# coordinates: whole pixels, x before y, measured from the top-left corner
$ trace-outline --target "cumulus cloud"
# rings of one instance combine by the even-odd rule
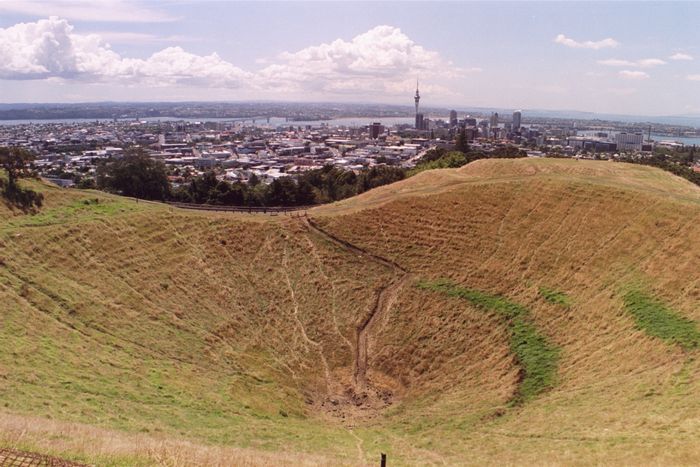
[[[555,37],[554,42],[571,48],[578,48],[598,50],[600,49],[617,47],[620,44],[615,40],[611,38],[607,38],[597,41],[577,41],[567,37],[563,34],[560,34]]]
[[[639,80],[640,80],[649,78],[649,74],[645,72],[641,71],[623,70],[618,73],[621,77],[628,79]]]
[[[137,83],[142,83],[154,86],[179,85],[227,88],[234,88],[243,86],[247,80],[252,79],[252,74],[241,69],[223,60],[215,53],[205,56],[201,56],[187,52],[180,47],[169,47],[151,55],[148,59],[124,59],[115,63],[108,76],[112,78],[118,78],[123,81]]]
[[[679,52],[670,56],[669,59],[679,61],[689,61],[694,60],[692,56],[686,53],[683,53]]]
[[[608,66],[621,67],[629,67],[650,68],[652,67],[666,64],[666,62],[660,59],[656,58],[648,58],[634,61],[615,59],[598,60],[598,63],[602,65]]]
[[[223,60],[216,54],[201,56],[189,53],[178,47],[170,47],[160,51],[145,59],[124,58],[115,52],[96,34],[81,35],[73,32],[73,27],[64,19],[51,17],[34,23],[20,23],[5,29],[0,29],[0,79],[36,79],[59,78],[98,82],[117,81],[128,84],[144,83],[151,85],[187,85],[196,84],[201,86],[236,87],[251,75]]]
[[[257,71],[246,71],[224,60],[216,54],[199,55],[188,52],[179,46],[167,47],[144,59],[125,57],[114,51],[102,34],[78,34],[67,20],[55,16],[30,23],[22,23],[0,30],[0,80],[70,80],[89,83],[114,83],[122,85],[171,86],[190,86],[224,88],[244,88],[261,93],[295,93],[379,95],[399,95],[413,92],[416,78],[421,78],[423,91],[443,97],[454,96],[445,84],[449,80],[482,71],[479,67],[461,68],[442,58],[437,52],[428,50],[413,41],[399,29],[391,26],[378,26],[348,41],[341,39],[305,48],[295,52],[286,52],[258,63],[262,68]],[[107,38],[124,41],[148,39],[154,42],[162,38],[139,33],[121,32]]]
[[[262,69],[259,74],[260,78],[271,87],[319,92],[346,93],[359,92],[380,93],[405,93],[415,86],[414,77],[428,78],[432,77],[453,78],[469,73],[479,73],[481,68],[461,69],[446,61],[436,52],[427,50],[413,41],[399,29],[391,26],[381,25],[357,36],[349,41],[338,39],[332,42],[309,47],[295,52],[286,52],[280,55],[274,63]]]

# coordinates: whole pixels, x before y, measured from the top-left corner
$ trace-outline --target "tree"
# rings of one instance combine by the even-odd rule
[[[230,185],[230,190],[222,197],[220,199],[221,204],[233,206],[240,206],[244,205],[246,200],[247,190],[245,186],[238,182]]]
[[[283,177],[276,179],[270,184],[270,188],[268,192],[267,201],[266,205],[271,206],[292,206],[296,204],[296,198],[297,186],[293,178],[289,177]]]
[[[207,200],[206,201],[207,204],[226,204],[225,201],[228,197],[231,191],[230,183],[222,180],[217,183],[212,190],[209,191]]]
[[[193,178],[190,184],[190,192],[192,197],[196,203],[210,203],[212,198],[211,194],[219,183],[214,172],[213,171],[209,171],[199,177]]]
[[[497,148],[492,151],[490,157],[493,158],[520,158],[527,157],[527,152],[523,150],[513,146],[505,146],[507,147]]]
[[[9,187],[16,187],[17,181],[20,178],[34,174],[30,163],[35,159],[34,155],[25,149],[17,147],[0,147],[0,166],[4,169],[7,174]]]
[[[267,199],[269,188],[269,186],[263,183],[258,183],[254,186],[248,186],[246,192],[245,205],[250,206],[267,206]]]
[[[422,164],[430,162],[437,160],[441,158],[447,154],[447,150],[444,148],[431,148],[422,156],[418,162],[418,164]]]
[[[29,211],[42,206],[43,202],[43,195],[30,189],[18,187],[18,179],[33,175],[33,170],[31,163],[34,159],[34,155],[25,149],[17,147],[0,147],[0,167],[5,170],[7,177],[7,183],[0,179],[0,192],[8,204],[19,208],[24,211]]]
[[[137,198],[157,200],[164,200],[170,195],[170,187],[165,167],[162,162],[151,159],[142,148],[133,148],[126,151],[123,158],[107,162],[98,167],[97,176],[97,186],[102,189]]]
[[[303,206],[312,205],[316,203],[316,197],[313,186],[309,182],[305,180],[298,180],[297,185],[297,190],[296,199],[297,205]]]
[[[251,173],[251,174],[248,180],[248,185],[252,187],[254,187],[261,183],[261,182],[259,178],[255,173]]]
[[[91,177],[87,177],[76,174],[73,178],[76,187],[80,189],[95,189],[96,187],[95,180]]]
[[[402,169],[397,167],[383,166],[375,166],[362,172],[357,178],[356,189],[356,194],[384,185],[396,182],[405,178],[405,171]]]

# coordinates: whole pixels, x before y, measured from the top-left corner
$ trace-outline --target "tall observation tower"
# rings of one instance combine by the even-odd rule
[[[418,86],[418,81],[417,79],[416,86],[416,90],[414,98],[415,104],[415,113],[418,114],[419,112],[419,106],[420,96]]]
[[[419,106],[420,96],[418,86],[418,79],[416,85],[416,90],[414,98],[416,114],[415,115],[415,128],[418,130],[423,130],[424,123],[423,120],[423,114],[419,113]]]

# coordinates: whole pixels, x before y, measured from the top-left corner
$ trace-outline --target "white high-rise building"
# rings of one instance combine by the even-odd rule
[[[617,151],[641,151],[642,147],[643,139],[643,133],[630,133],[622,132],[617,134],[616,138],[617,146]]]

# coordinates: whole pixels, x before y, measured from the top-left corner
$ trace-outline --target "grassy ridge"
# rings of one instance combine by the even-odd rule
[[[695,349],[700,347],[700,332],[695,322],[684,317],[680,316],[657,299],[638,290],[634,290],[627,293],[624,297],[624,301],[626,308],[633,316],[638,327],[650,335],[678,345],[687,350]]]
[[[559,349],[549,342],[545,336],[541,334],[531,321],[529,315],[529,311],[526,307],[512,302],[503,297],[461,287],[445,279],[433,281],[425,281],[418,284],[419,288],[436,291],[455,297],[467,300],[477,307],[494,312],[507,319],[511,335],[510,340],[510,346],[521,367],[521,379],[517,392],[510,402],[515,405],[519,405],[533,398],[544,391],[554,386],[556,378]]]

